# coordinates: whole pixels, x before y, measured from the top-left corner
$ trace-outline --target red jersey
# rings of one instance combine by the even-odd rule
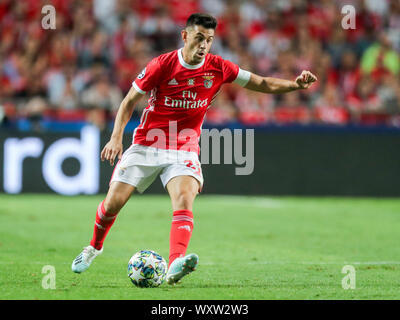
[[[134,88],[142,94],[152,91],[147,105],[142,114],[139,126],[134,131],[132,143],[166,149],[172,149],[190,151],[199,153],[199,141],[202,125],[207,110],[223,84],[235,81],[239,84],[244,86],[247,82],[250,75],[243,76],[246,71],[241,70],[237,65],[216,55],[208,54],[199,65],[190,65],[185,62],[182,56],[182,48],[159,56],[150,61],[132,84]]]

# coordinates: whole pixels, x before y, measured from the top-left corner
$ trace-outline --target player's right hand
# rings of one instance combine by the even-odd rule
[[[105,146],[102,151],[101,154],[101,161],[109,161],[111,166],[113,167],[116,156],[118,156],[118,160],[120,160],[122,156],[123,148],[122,142],[111,139]]]

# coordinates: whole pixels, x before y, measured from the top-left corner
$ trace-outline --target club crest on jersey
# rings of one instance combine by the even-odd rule
[[[195,84],[195,78],[189,78],[187,82],[188,83],[186,84],[191,86]]]
[[[138,77],[136,78],[141,79],[145,76],[146,68],[144,68],[138,76]]]
[[[210,72],[210,74],[206,74],[202,77],[205,79],[203,83],[206,88],[211,88],[213,84],[212,78],[213,80],[214,76],[214,74],[213,76]]]

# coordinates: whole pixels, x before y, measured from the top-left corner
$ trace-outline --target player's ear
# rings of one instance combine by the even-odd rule
[[[188,34],[186,29],[184,29],[181,31],[181,35],[183,42],[186,42],[187,38],[187,34]]]

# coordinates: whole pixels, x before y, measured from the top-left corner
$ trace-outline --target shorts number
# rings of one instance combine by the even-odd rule
[[[197,161],[196,160],[194,164],[193,161],[189,160],[185,160],[184,162],[186,165],[188,167],[194,170],[197,175],[201,176],[201,167],[199,162]]]

